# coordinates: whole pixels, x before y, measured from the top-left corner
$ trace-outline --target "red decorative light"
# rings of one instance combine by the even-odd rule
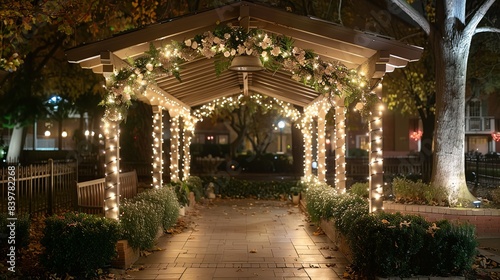
[[[497,142],[500,142],[500,132],[496,132],[492,133],[493,140]]]
[[[415,131],[410,134],[410,138],[411,138],[415,141],[419,141],[421,139],[423,132],[420,130],[416,131]]]

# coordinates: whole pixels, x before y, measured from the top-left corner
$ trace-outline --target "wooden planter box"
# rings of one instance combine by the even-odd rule
[[[127,240],[119,240],[117,243],[116,247],[117,253],[117,257],[111,262],[111,266],[115,268],[123,269],[127,269],[128,268],[138,260],[139,256],[139,250],[137,249],[133,249],[129,244]]]

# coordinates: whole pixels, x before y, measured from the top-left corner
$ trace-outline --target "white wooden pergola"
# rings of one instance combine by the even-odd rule
[[[335,141],[336,189],[345,190],[345,122],[346,110],[343,97],[321,94],[306,86],[291,79],[292,74],[285,71],[236,72],[227,70],[217,77],[212,59],[201,57],[180,65],[182,82],[171,76],[158,76],[154,84],[149,84],[144,94],[137,97],[142,101],[151,105],[153,109],[153,186],[162,186],[162,174],[165,170],[162,146],[164,125],[162,121],[165,111],[171,116],[169,127],[171,134],[169,154],[171,164],[168,169],[172,182],[189,176],[190,155],[189,149],[195,121],[191,114],[191,108],[225,96],[251,92],[267,95],[303,108],[304,114],[301,125],[304,142],[304,178],[325,181],[326,161],[325,116],[331,108],[335,108]],[[67,51],[67,60],[106,77],[123,68],[130,67],[127,60],[142,57],[152,44],[159,48],[176,41],[181,42],[215,28],[217,24],[230,24],[247,28],[256,28],[272,34],[283,34],[294,39],[294,45],[303,49],[312,49],[323,61],[338,61],[348,67],[364,74],[369,81],[372,91],[379,95],[383,92],[380,82],[385,73],[390,72],[420,58],[423,49],[389,39],[350,29],[314,18],[298,15],[261,5],[242,1],[237,3],[155,24],[101,41],[80,46]],[[119,159],[118,126],[120,121],[115,112],[107,112],[108,117],[103,119],[103,131],[106,138],[106,177],[108,186],[106,192],[106,217],[117,218],[119,201]],[[382,104],[372,112],[369,124],[371,149],[369,153],[370,171],[370,208],[372,212],[382,207],[382,137]],[[313,176],[311,163],[317,162],[318,174]],[[317,144],[315,154],[312,148],[313,138]]]

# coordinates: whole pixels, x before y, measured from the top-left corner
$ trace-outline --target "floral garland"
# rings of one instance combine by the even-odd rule
[[[267,69],[275,71],[281,68],[292,73],[292,79],[302,83],[321,93],[330,92],[339,95],[344,94],[347,100],[360,100],[367,90],[368,82],[354,70],[350,70],[338,61],[330,62],[322,61],[314,52],[293,46],[293,39],[282,35],[267,34],[261,30],[256,29],[246,30],[242,27],[224,26],[219,26],[213,31],[207,31],[202,35],[198,35],[181,43],[175,41],[159,50],[151,44],[149,50],[144,57],[129,61],[131,66],[120,70],[109,78],[107,87],[107,95],[101,104],[107,107],[112,114],[114,119],[121,119],[125,114],[133,98],[144,93],[149,83],[155,83],[155,78],[161,75],[172,75],[181,81],[179,66],[198,57],[212,58],[217,57],[216,66],[217,75],[227,69],[235,56],[246,55],[258,56]]]

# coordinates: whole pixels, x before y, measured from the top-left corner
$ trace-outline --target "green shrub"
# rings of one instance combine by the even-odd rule
[[[149,202],[155,206],[159,208],[160,221],[162,226],[165,230],[169,229],[176,224],[179,214],[179,204],[177,200],[177,197],[173,189],[169,187],[162,187],[164,188],[153,189],[139,194],[133,199],[136,201],[141,200]]]
[[[360,183],[359,181],[358,183],[354,183],[349,189],[349,193],[351,193],[359,196],[364,198],[368,198],[369,196],[369,186],[368,182]]]
[[[195,196],[195,200],[199,202],[201,198],[204,197],[204,192],[203,183],[200,177],[194,176],[190,176],[186,181],[189,191],[193,192]]]
[[[135,199],[131,200],[125,200],[121,203],[120,208],[121,212],[120,221],[123,232],[123,238],[127,240],[132,247],[141,250],[152,248],[154,244],[159,229],[162,224],[162,207],[145,200],[138,200]]]
[[[422,180],[413,181],[405,178],[395,178],[392,182],[393,191],[397,202],[410,202],[418,204],[435,205],[444,205],[446,200],[446,196],[444,190],[441,188],[435,187],[429,184],[423,183]]]
[[[169,186],[168,184],[167,187],[169,187],[173,189],[176,195],[178,202],[180,206],[188,206],[189,202],[189,193],[190,191],[187,183],[183,182],[179,181],[181,182],[171,182]]]
[[[25,247],[29,244],[30,231],[30,227],[31,223],[30,218],[28,214],[22,214],[17,216],[17,220],[15,222],[15,244],[11,244],[7,241],[10,235],[10,229],[8,225],[11,221],[7,220],[8,218],[7,213],[0,213],[0,233],[1,247],[6,247],[11,245],[15,245],[16,249],[20,248]],[[2,241],[5,237],[5,242]]]
[[[497,187],[497,188],[491,191],[490,190],[489,196],[490,194],[493,204],[494,204],[498,207],[500,207],[500,187]]]
[[[418,259],[421,261],[422,274],[427,275],[438,275],[442,276],[455,275],[460,275],[469,270],[470,270],[476,253],[477,241],[475,237],[475,227],[470,224],[453,224],[446,220],[441,220],[428,227],[425,241],[425,245]]]
[[[369,214],[369,209],[368,201],[364,198],[357,195],[353,195],[348,193],[345,193],[337,196],[339,197],[335,200],[335,204],[331,205],[332,211],[330,218],[333,218],[335,226],[341,234],[347,235],[353,223],[359,218]]]
[[[294,180],[286,181],[254,181],[234,179],[235,178],[226,176],[222,177],[206,177],[202,179],[205,186],[211,183],[214,185],[215,193],[225,198],[245,198],[268,199],[278,199],[282,196],[291,194],[291,187],[295,187],[298,182]]]
[[[116,256],[116,244],[120,237],[120,227],[117,221],[83,213],[68,213],[63,216],[54,215],[46,219],[44,233],[41,243],[45,248],[42,257],[42,261],[47,268],[58,273],[66,273],[79,275],[83,274],[86,277],[95,275],[97,269],[107,265]]]
[[[313,222],[317,223],[321,221],[321,219],[330,220],[333,216],[333,212],[334,206],[338,197],[336,190],[325,183],[306,182],[307,188],[306,195],[306,209],[308,213],[310,218]]]
[[[474,227],[468,224],[454,225],[445,220],[434,223],[427,222],[423,217],[415,215],[392,214],[381,212],[360,217],[353,222],[347,238],[353,255],[353,265],[361,272],[368,277],[380,276],[385,277],[391,276],[406,277],[413,275],[438,275],[443,276],[460,275],[470,268],[475,255],[476,244]]]

